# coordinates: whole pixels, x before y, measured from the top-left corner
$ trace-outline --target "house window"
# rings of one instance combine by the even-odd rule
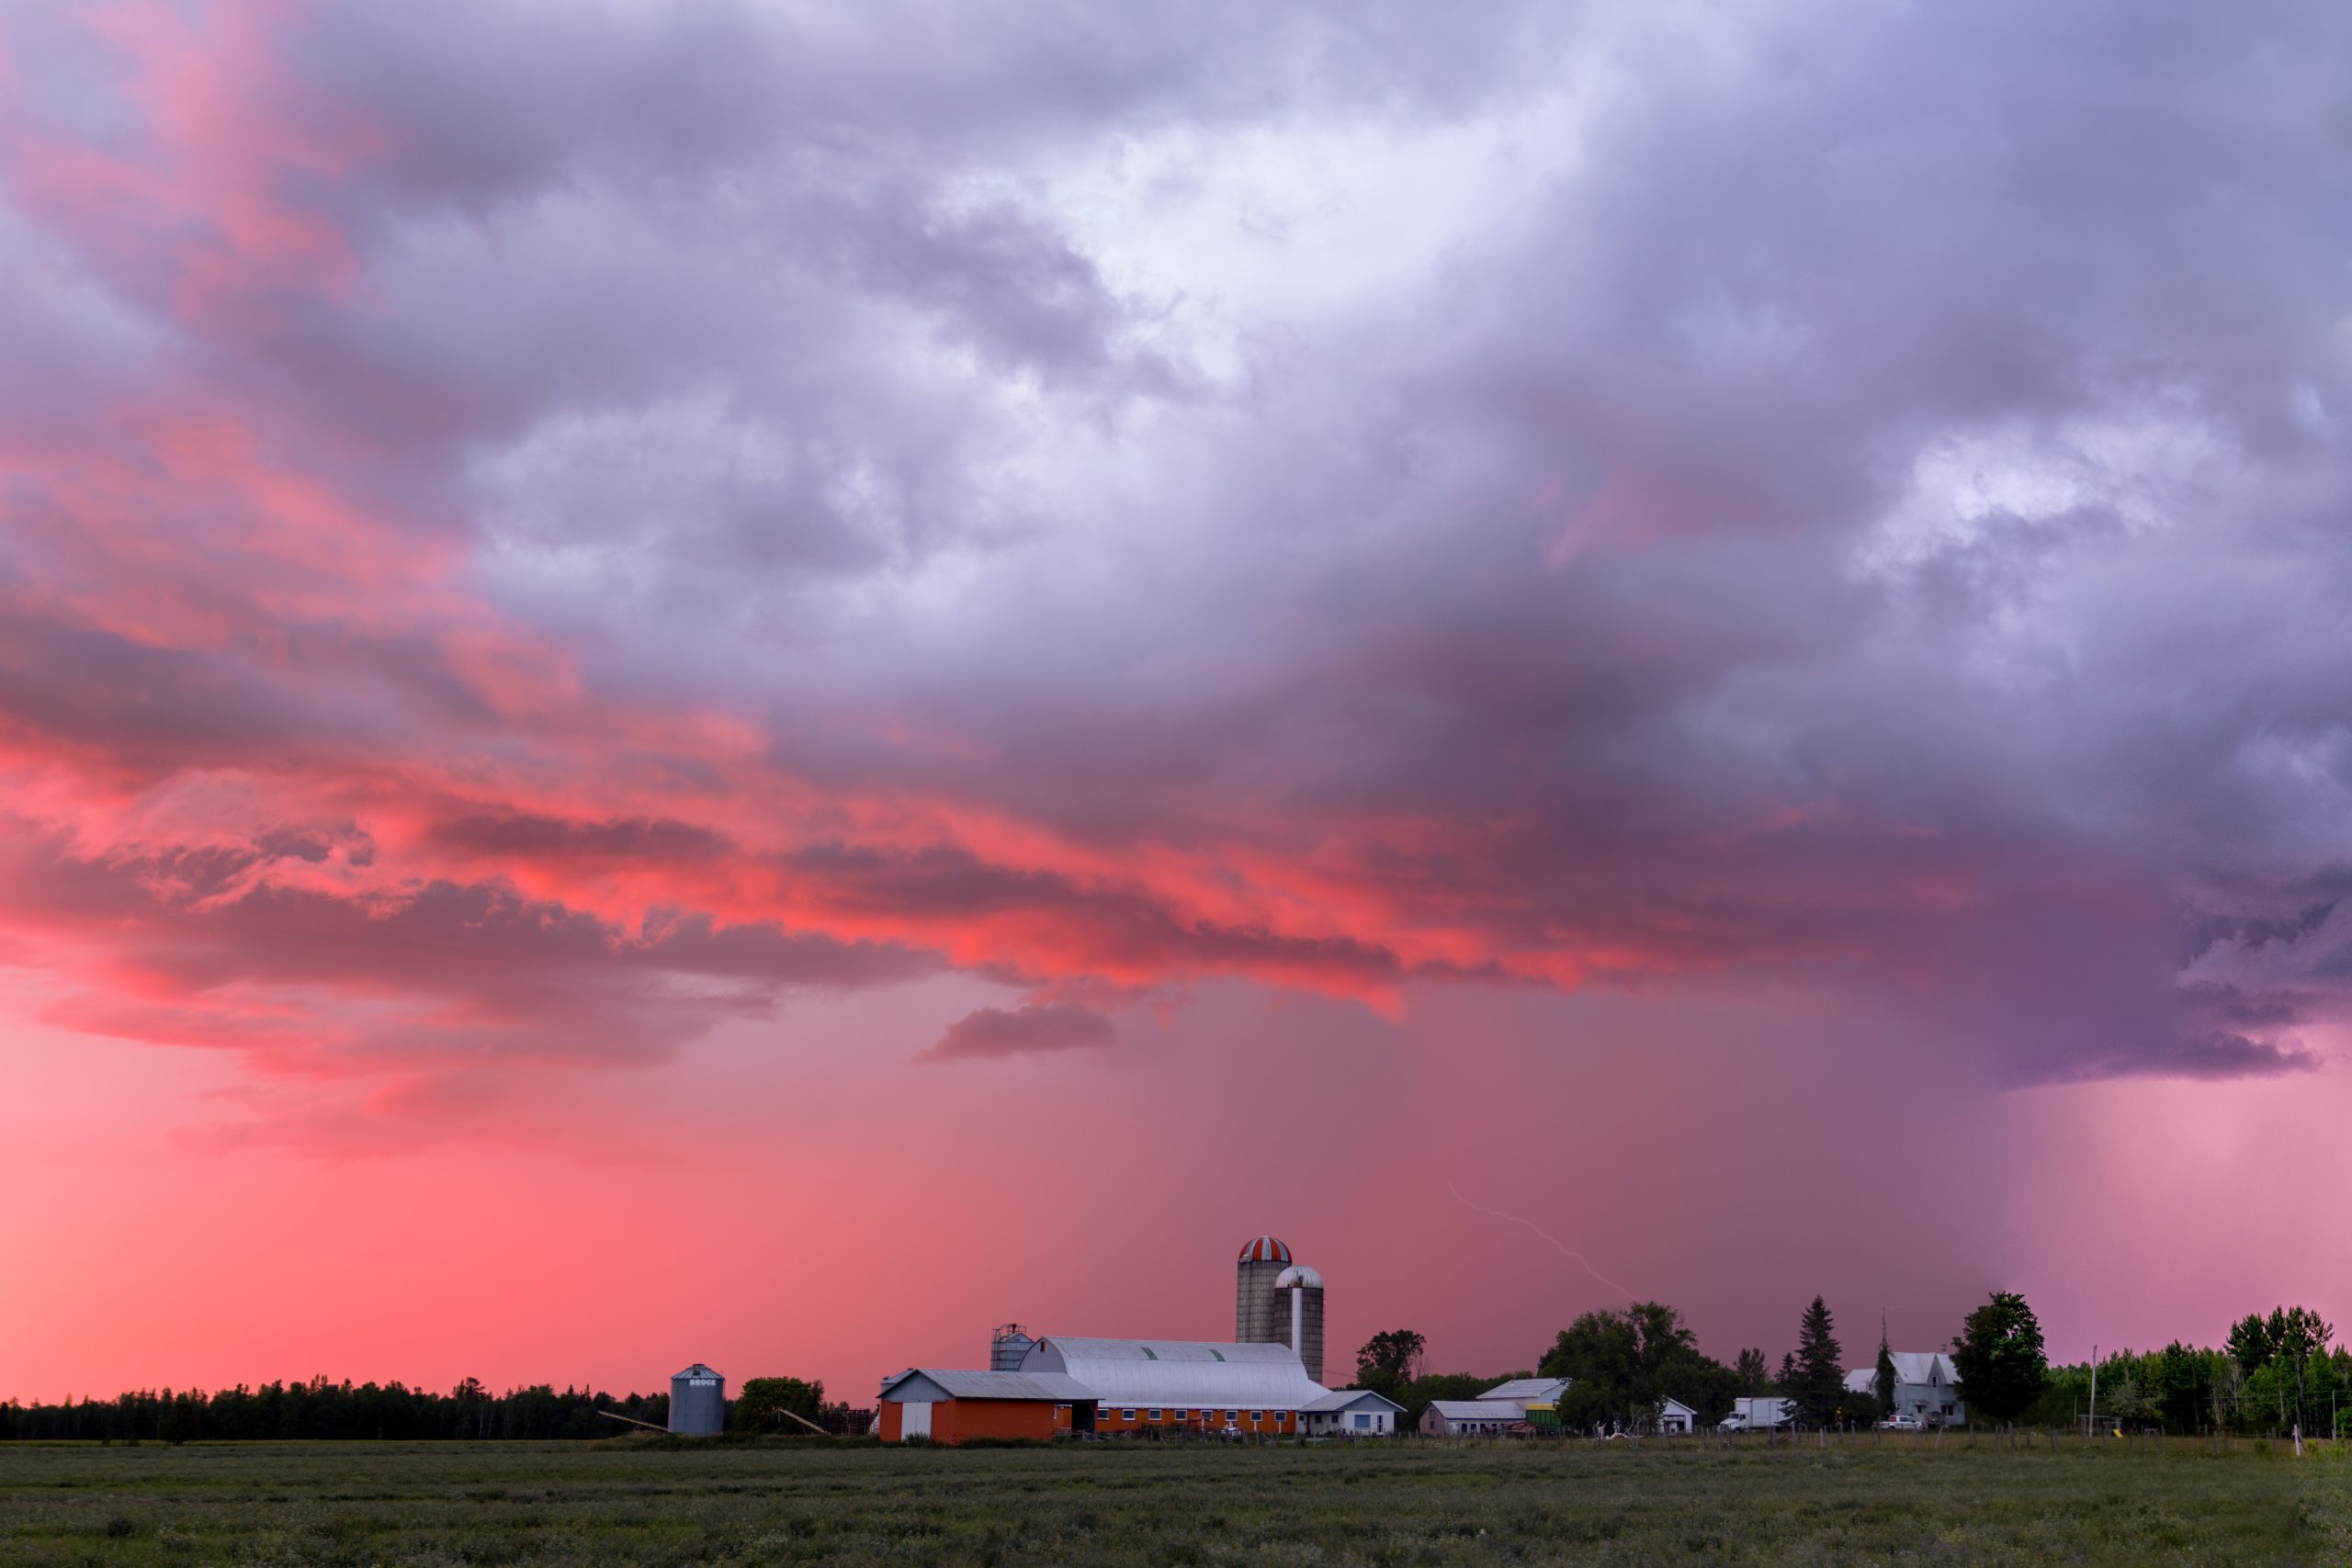
[[[1355,1413],[1352,1416],[1352,1426],[1357,1429],[1369,1429],[1371,1423],[1371,1416],[1365,1413]]]
[[[1132,1422],[1136,1419],[1136,1411],[1133,1408],[1123,1408],[1121,1417],[1124,1421]]]

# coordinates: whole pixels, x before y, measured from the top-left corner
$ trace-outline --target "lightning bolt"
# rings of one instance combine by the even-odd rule
[[[1480,1213],[1524,1226],[1562,1253],[1576,1261],[1596,1280],[1618,1292],[1629,1302],[1634,1299],[1634,1292],[1601,1273],[1584,1254],[1569,1247],[1531,1221],[1520,1216],[1476,1203],[1463,1195],[1449,1179],[1446,1183],[1449,1191],[1456,1201]]]

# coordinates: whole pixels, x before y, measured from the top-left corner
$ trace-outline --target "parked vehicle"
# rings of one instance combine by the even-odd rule
[[[1880,1430],[1917,1431],[1925,1429],[1925,1426],[1919,1416],[1912,1413],[1899,1412],[1875,1424]]]
[[[1731,1415],[1719,1424],[1719,1429],[1726,1432],[1779,1430],[1793,1426],[1795,1418],[1794,1401],[1782,1397],[1737,1398]]]

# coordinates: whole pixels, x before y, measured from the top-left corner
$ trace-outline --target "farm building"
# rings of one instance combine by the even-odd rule
[[[1942,1352],[1888,1352],[1895,1371],[1894,1397],[1885,1415],[1909,1415],[1928,1425],[1955,1426],[1966,1424],[1965,1406],[1959,1375],[1950,1355]],[[1875,1393],[1875,1367],[1850,1370],[1845,1386],[1853,1393]]]
[[[1555,1404],[1570,1385],[1570,1380],[1532,1377],[1510,1380],[1487,1390],[1478,1396],[1481,1401],[1501,1401],[1518,1404],[1523,1407],[1537,1403]]]
[[[1483,1436],[1498,1434],[1526,1423],[1526,1406],[1512,1401],[1432,1401],[1420,1417],[1419,1431],[1426,1436]]]
[[[877,1433],[886,1443],[922,1438],[950,1445],[978,1438],[1045,1439],[1093,1427],[1095,1403],[1091,1392],[1069,1378],[1057,1375],[966,1370],[912,1369],[886,1383],[880,1393]]]
[[[1393,1436],[1404,1407],[1373,1390],[1337,1390],[1306,1405],[1302,1412],[1305,1434],[1311,1437],[1329,1436],[1355,1438]]]
[[[1065,1374],[1094,1392],[1097,1432],[1119,1434],[1157,1427],[1287,1435],[1300,1430],[1299,1414],[1330,1392],[1309,1378],[1297,1353],[1285,1345],[1115,1339],[1048,1336],[1033,1345],[1022,1359],[1022,1372]]]

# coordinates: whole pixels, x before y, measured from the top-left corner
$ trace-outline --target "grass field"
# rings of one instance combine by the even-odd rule
[[[1631,1449],[1546,1443],[1238,1449],[1108,1444],[1076,1450],[907,1450],[860,1445],[673,1446],[658,1439],[578,1444],[0,1445],[0,1562],[13,1565],[168,1563],[338,1564],[1073,1563],[1434,1564],[1463,1562],[2146,1563],[2352,1563],[2352,1459],[2239,1452],[2218,1458],[2186,1441],[2165,1452],[1939,1449]]]

